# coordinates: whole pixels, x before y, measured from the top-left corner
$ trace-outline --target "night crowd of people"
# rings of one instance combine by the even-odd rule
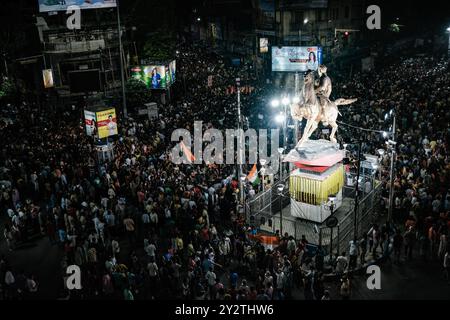
[[[449,137],[450,127],[448,62],[435,58],[412,58],[370,73],[356,73],[350,80],[333,83],[333,96],[359,97],[358,104],[341,110],[343,122],[366,128],[388,128],[389,122],[383,116],[394,108],[397,121],[396,139],[398,155],[396,159],[394,225],[374,225],[363,237],[350,243],[346,252],[337,254],[334,271],[342,276],[338,296],[331,297],[325,283],[322,264],[307,251],[307,238],[295,239],[290,235],[282,236],[278,246],[270,248],[255,240],[239,204],[239,183],[234,165],[175,165],[169,156],[174,143],[170,141],[172,131],[178,128],[193,130],[193,121],[202,120],[204,128],[234,128],[236,123],[236,97],[229,89],[237,77],[252,87],[242,98],[242,108],[251,128],[269,127],[271,121],[265,110],[275,87],[258,82],[250,65],[237,68],[228,65],[223,58],[200,47],[187,46],[179,48],[179,92],[174,102],[159,108],[159,118],[154,120],[139,118],[121,119],[112,161],[99,162],[92,138],[86,135],[77,112],[37,114],[25,102],[19,106],[15,123],[2,126],[1,157],[1,188],[2,254],[0,260],[1,299],[24,299],[39,296],[40,281],[36,274],[16,268],[7,256],[38,234],[45,237],[63,253],[58,281],[60,299],[168,299],[270,300],[292,298],[294,290],[303,289],[305,299],[325,300],[351,297],[351,283],[347,271],[365,263],[368,254],[376,255],[381,250],[383,259],[390,260],[391,251],[396,262],[416,258],[417,251],[425,259],[437,260],[449,270],[448,240],[450,197]],[[364,134],[363,153],[377,154],[378,149],[387,149],[382,158],[382,213],[388,209],[389,177],[389,153],[383,136],[378,133]],[[69,290],[65,287],[66,267],[75,264],[82,269],[82,290]],[[341,126],[338,133],[339,142],[348,144],[350,149],[358,144],[356,129]],[[248,183],[245,190],[249,195],[254,188]],[[206,80],[213,74],[212,84]]]

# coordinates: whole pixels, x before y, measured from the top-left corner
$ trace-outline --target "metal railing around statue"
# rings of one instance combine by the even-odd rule
[[[324,223],[320,225],[313,222],[294,218],[286,219],[286,211],[284,212],[283,225],[283,234],[286,233],[299,241],[304,234],[309,242],[309,243],[321,246],[324,250],[325,256],[329,256],[331,249],[335,255],[344,251],[348,252],[349,242],[354,238],[354,220],[355,214],[354,210],[355,192],[355,187],[347,184],[343,189],[344,204],[335,212],[334,216],[338,217],[338,224],[333,231]],[[288,188],[283,192],[282,201],[280,202],[280,197],[277,190],[278,183],[268,187],[266,191],[258,194],[252,199],[247,199],[246,203],[247,223],[261,230],[261,225],[269,225],[269,232],[266,227],[265,231],[275,234],[280,225],[280,204],[284,211],[291,205]],[[378,222],[379,218],[377,209],[380,203],[381,193],[381,184],[372,176],[362,176],[363,181],[369,182],[370,188],[364,183],[360,183],[360,194],[358,210],[356,215],[357,219],[357,239],[359,240],[369,229],[372,224]],[[288,180],[287,176],[282,182],[285,186],[289,186]],[[351,181],[353,177],[347,173],[346,179]]]

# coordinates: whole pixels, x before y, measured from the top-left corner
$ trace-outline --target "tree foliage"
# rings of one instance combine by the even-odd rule
[[[151,93],[150,89],[146,87],[145,83],[139,80],[130,77],[126,84],[126,93],[127,106],[131,109],[137,109],[143,107],[147,103],[151,101]]]

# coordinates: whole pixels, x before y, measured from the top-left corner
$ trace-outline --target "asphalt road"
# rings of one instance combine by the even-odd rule
[[[442,267],[437,261],[430,261],[424,262],[419,257],[411,261],[405,262],[399,265],[388,263],[381,264],[381,290],[368,290],[366,283],[368,275],[360,274],[352,276],[352,290],[351,299],[358,300],[435,300],[450,300],[450,284],[443,278]],[[61,289],[60,264],[62,253],[57,245],[51,245],[47,238],[37,238],[19,247],[13,252],[8,252],[4,239],[0,243],[0,253],[5,255],[16,271],[21,269],[35,274],[40,285],[38,295],[39,299],[57,299],[59,290]],[[329,290],[333,300],[339,299],[339,281],[324,283]],[[293,290],[293,298],[304,300],[303,290]],[[122,247],[127,247],[125,242]]]

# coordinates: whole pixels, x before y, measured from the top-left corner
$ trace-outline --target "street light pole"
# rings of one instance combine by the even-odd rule
[[[396,127],[396,115],[394,110],[393,120],[392,135],[392,141],[394,142],[391,146],[391,157],[390,162],[391,160],[390,167],[390,187],[389,198],[388,219],[388,223],[391,223],[392,217],[393,208],[394,188],[394,172],[395,164],[394,166],[395,161],[396,151],[395,141]]]
[[[331,229],[330,234],[331,234],[330,241],[330,256],[332,260],[333,254],[333,228],[329,228]],[[334,212],[334,204],[335,203],[331,202],[330,207],[331,216],[333,216]]]
[[[283,180],[283,176],[282,163],[282,155],[284,151],[284,148],[278,148],[278,152],[280,157],[279,158],[279,178],[280,184]]]
[[[118,29],[119,43],[119,47],[120,69],[121,76],[122,92],[122,97],[123,113],[125,118],[129,117],[128,116],[126,100],[125,82],[124,69],[124,58],[122,40],[122,34],[120,18],[119,4],[119,0],[116,0],[117,20]]]
[[[283,192],[285,187],[284,184],[282,184],[280,183],[277,188],[278,190],[279,195],[280,209],[280,238],[284,237],[283,236],[283,225],[282,202]]]
[[[239,131],[238,142],[238,175],[240,178],[240,183],[241,203],[244,204],[244,197],[243,182],[241,178],[243,174],[243,153],[241,149],[244,148],[244,152],[245,150],[245,144],[242,138],[242,131],[243,131],[241,127],[242,123],[241,118],[241,110],[240,89],[240,78],[236,78],[237,92],[237,96],[238,118],[238,133]]]
[[[354,215],[354,238],[357,238],[357,219],[358,215],[359,197],[359,187],[360,169],[362,153],[362,139],[360,139],[359,142],[358,156],[357,165],[357,169],[356,188],[355,194]]]

